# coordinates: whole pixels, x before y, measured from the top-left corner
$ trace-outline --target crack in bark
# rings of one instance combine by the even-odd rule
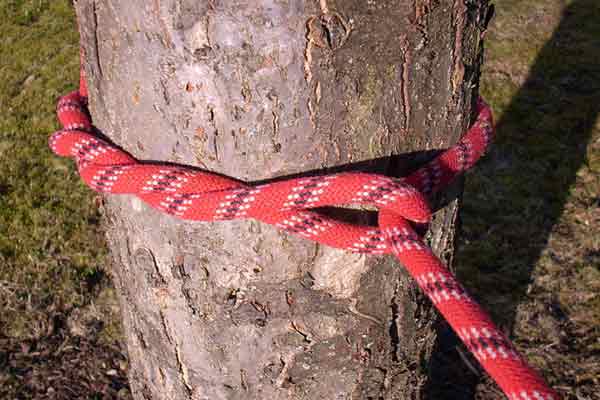
[[[151,264],[154,271],[150,273],[148,279],[150,285],[154,288],[163,288],[167,285],[167,281],[161,272],[155,257],[153,253],[149,248],[145,247],[140,247],[134,251],[133,257],[136,264],[139,268],[144,268],[147,264]]]
[[[277,112],[279,105],[279,100],[277,96],[273,96],[272,100],[274,104],[273,103],[273,108],[271,113],[272,115],[272,127],[273,133],[271,139],[273,147],[276,153],[281,150],[281,144],[277,142],[276,137],[280,136],[279,135],[279,116]]]
[[[192,385],[190,384],[188,368],[183,361],[180,348],[178,343],[176,341],[175,346],[175,351],[180,375],[185,386],[187,390],[188,397],[191,399],[194,391]]]
[[[248,391],[249,389],[247,374],[246,370],[242,369],[240,369],[240,382],[242,387],[244,391]]]
[[[392,359],[395,363],[399,361],[398,357],[398,353],[400,345],[400,340],[398,332],[399,331],[398,320],[400,317],[399,307],[397,303],[397,299],[399,284],[397,283],[394,290],[394,296],[392,297],[390,306],[391,310],[391,317],[389,331],[390,341],[392,352]]]
[[[452,81],[451,79],[453,93],[456,94],[459,86],[463,81],[465,73],[465,68],[463,62],[462,46],[465,26],[466,22],[465,16],[466,10],[466,6],[463,0],[455,0],[453,8],[454,9],[455,33],[453,55],[453,66]]]
[[[312,16],[307,20],[306,25],[306,32],[305,36],[306,40],[306,45],[304,51],[304,62],[303,64],[305,79],[309,85],[312,81],[312,73],[311,69],[312,59],[312,52],[314,45],[314,40],[312,32],[312,22],[318,17]]]
[[[316,41],[317,40],[314,32],[313,23],[318,17],[313,15],[306,21],[306,32],[305,36],[306,40],[306,45],[304,51],[304,59],[303,66],[305,79],[310,90],[313,78],[311,67],[313,59],[312,54],[314,48],[319,46]],[[312,96],[309,96],[307,102],[307,106],[309,113],[309,119],[313,128],[316,129],[316,120],[314,107],[312,101]]]
[[[365,314],[359,311],[356,307],[358,300],[359,299],[353,298],[350,303],[348,307],[348,310],[354,315],[360,318],[363,318],[373,322],[380,326],[384,323],[378,319],[377,318],[367,314]]]
[[[216,161],[219,161],[218,144],[217,138],[219,135],[219,131],[217,127],[215,111],[214,107],[212,105],[208,105],[207,109],[208,113],[208,120],[210,124],[214,130],[212,140],[212,144],[214,157]]]
[[[166,337],[169,343],[174,345],[174,349],[178,368],[179,374],[187,392],[188,398],[192,399],[193,388],[190,382],[188,369],[183,360],[179,344],[176,339],[173,339],[167,319],[165,314],[162,308],[159,312],[161,323]]]
[[[403,121],[404,129],[404,133],[407,133],[409,131],[411,108],[409,92],[409,68],[411,61],[408,39],[407,39],[406,35],[403,35],[400,40],[400,47],[404,55],[404,60],[402,64],[402,74],[400,79],[401,89],[403,101],[403,106],[404,123]]]
[[[213,145],[213,151],[216,161],[220,161],[219,157],[218,148],[218,144],[217,140],[218,134],[218,130],[215,130],[212,143]]]
[[[279,135],[279,117],[276,111],[272,111],[272,120],[273,136],[275,137]],[[277,146],[277,143],[274,143],[274,146]],[[275,142],[274,137],[273,140]]]
[[[95,58],[100,80],[101,80],[104,74],[100,60],[100,53],[99,49],[100,47],[99,43],[98,24],[98,14],[97,9],[96,0],[93,0],[92,4],[93,18],[93,22],[94,26],[93,28],[94,44],[96,56]]]
[[[145,339],[141,330],[136,326],[134,328],[135,335],[137,338],[143,350],[148,348],[148,344]]]
[[[321,83],[319,82],[317,82],[315,89],[315,95],[317,104],[320,104],[322,93],[321,87]]]
[[[291,352],[286,355],[281,355],[280,360],[282,367],[281,371],[275,381],[275,386],[282,388],[287,380],[288,382],[290,378],[288,373],[297,354],[301,352],[298,350]]]
[[[167,84],[165,79],[161,77],[161,79],[159,79],[160,89],[162,96],[165,102],[165,105],[169,105],[171,101],[168,92]]]
[[[429,12],[430,12],[431,4],[430,0],[416,0],[414,5],[415,17],[415,23],[418,25],[422,25],[423,21]]]
[[[441,225],[442,227],[446,227],[446,229],[440,229],[443,235],[442,240],[440,244],[440,248],[444,249],[441,255],[442,260],[449,266],[453,266],[454,253],[451,249],[455,248],[458,214],[460,201],[457,199],[450,204],[449,208],[451,209],[445,213],[445,218]]]
[[[427,18],[431,11],[432,6],[430,0],[416,0],[414,4],[414,11],[415,11],[413,24],[416,28],[417,32],[421,34],[423,42],[418,45],[419,50],[421,48],[427,47],[429,40],[428,33]]]
[[[344,19],[338,12],[332,12],[334,13],[327,14],[321,17],[322,28],[324,32],[328,47],[332,51],[339,49],[345,44],[349,37],[352,30],[352,27],[349,22]]]
[[[161,28],[163,32],[162,32],[164,40],[164,45],[168,48],[173,49],[173,42],[167,25],[165,21],[161,16],[161,7],[160,0],[155,0],[153,6],[154,4],[154,9]]]
[[[312,336],[310,332],[307,333],[302,331],[296,322],[292,320],[291,322],[291,326],[295,332],[296,332],[302,336],[306,342],[310,344],[311,343],[313,342]]]
[[[173,343],[173,339],[169,331],[169,328],[167,322],[166,317],[163,310],[160,310],[159,312],[161,323],[163,327],[163,330],[168,341],[168,342],[172,344]]]
[[[175,278],[181,280],[180,290],[182,295],[185,299],[186,305],[192,317],[198,317],[200,314],[198,307],[194,303],[194,296],[190,287],[186,287],[192,280],[190,275],[187,271],[184,263],[185,259],[182,255],[174,264],[172,267],[172,273]]]
[[[200,311],[196,305],[195,306],[194,302],[192,298],[191,291],[192,290],[183,288],[182,293],[186,301],[186,305],[189,309],[192,316],[198,317],[200,315]]]

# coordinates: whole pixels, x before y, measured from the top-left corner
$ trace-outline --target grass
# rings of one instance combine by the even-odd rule
[[[48,133],[57,129],[53,99],[74,88],[78,68],[77,61],[78,47],[72,7],[67,1],[3,1],[0,10],[0,68],[2,78],[0,82],[0,246],[0,288],[3,292],[3,311],[0,315],[0,325],[5,335],[16,337],[37,336],[50,307],[73,308],[85,303],[90,283],[100,274],[104,258],[103,246],[97,246],[100,239],[97,231],[98,213],[89,190],[85,188],[74,172],[72,163],[54,156],[47,147]]]
[[[487,37],[487,58],[482,79],[482,94],[493,106],[497,122],[497,138],[491,154],[469,176],[464,196],[462,240],[456,262],[461,277],[491,313],[513,336],[519,346],[554,386],[577,398],[600,398],[595,388],[600,384],[600,280],[600,91],[600,4],[595,0],[574,0],[566,2],[550,0],[496,0],[496,8],[498,12]]]
[[[463,230],[456,263],[462,280],[517,342],[519,347],[555,387],[571,398],[600,398],[595,389],[600,383],[600,213],[600,4],[595,0],[495,0],[497,13],[487,36],[487,56],[480,90],[494,109],[498,127],[493,151],[468,175],[462,216]],[[43,379],[68,365],[75,366],[63,372],[63,387],[75,385],[80,397],[93,397],[102,392],[127,397],[123,375],[127,367],[118,344],[119,326],[113,292],[104,276],[105,252],[98,226],[98,213],[92,193],[81,183],[70,161],[53,156],[47,148],[48,134],[57,128],[53,100],[76,87],[78,64],[78,40],[72,8],[68,0],[0,0],[0,233],[0,397],[42,398],[50,389]],[[480,398],[495,399],[494,391],[486,381],[479,388]],[[52,349],[72,346],[80,350],[58,354]],[[39,357],[49,352],[42,363]]]
[[[49,150],[47,144],[49,133],[57,129],[54,105],[59,96],[75,88],[78,71],[78,38],[72,6],[68,0],[0,0],[0,146],[0,398],[27,398],[40,397],[40,389],[60,391],[59,386],[86,397],[95,390],[111,392],[85,384],[91,382],[106,383],[106,379],[95,375],[123,360],[122,352],[114,345],[115,327],[119,325],[113,299],[106,296],[110,291],[104,274],[105,250],[98,227],[98,211],[92,194],[81,182],[74,170],[73,163],[54,156]],[[83,335],[93,331],[97,333],[82,340],[66,333],[78,324]],[[125,374],[121,368],[117,368],[120,372],[113,381],[123,380]],[[74,382],[66,378],[83,369]],[[59,374],[53,378],[54,388],[47,381],[52,374]],[[103,320],[102,314],[112,316],[114,320]],[[125,385],[121,382],[114,391]],[[84,316],[77,312],[85,310]]]

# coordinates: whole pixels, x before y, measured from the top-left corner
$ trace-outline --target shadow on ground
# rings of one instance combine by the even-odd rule
[[[526,299],[534,270],[563,211],[578,172],[586,161],[586,150],[600,111],[600,3],[596,0],[575,0],[565,8],[561,21],[551,38],[538,54],[525,82],[520,87],[497,123],[497,140],[491,153],[468,179],[463,208],[463,237],[455,264],[461,279],[492,314],[495,321],[508,332],[512,332],[518,317],[518,309]],[[487,384],[462,359],[471,355],[459,355],[461,346],[445,323],[440,324],[440,341],[434,353],[426,399],[447,399],[502,398],[493,385]],[[551,299],[541,308],[560,324],[567,325],[568,321],[558,302]],[[494,99],[502,98],[492,78],[488,87],[484,77],[482,93],[497,107]],[[566,369],[561,379],[549,380],[554,384],[569,385]],[[527,26],[522,26],[524,35],[527,40]],[[471,363],[477,369],[477,362],[472,359]],[[527,346],[540,347],[532,342]]]

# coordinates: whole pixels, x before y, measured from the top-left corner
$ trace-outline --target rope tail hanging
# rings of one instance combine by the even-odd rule
[[[487,314],[466,291],[444,264],[436,257],[412,227],[416,224],[426,224],[432,216],[425,197],[444,188],[456,177],[474,165],[484,153],[493,135],[491,108],[482,100],[478,100],[476,121],[458,143],[422,168],[402,179],[363,173],[346,173],[289,180],[255,186],[190,167],[167,165],[156,162],[141,162],[120,148],[96,135],[87,106],[87,89],[82,67],[80,89],[63,97],[58,101],[57,114],[63,129],[50,136],[49,145],[57,155],[74,158],[81,176],[91,188],[101,193],[132,194],[161,211],[187,220],[204,221],[230,220],[240,218],[253,218],[326,245],[364,254],[394,254],[408,271],[479,362],[511,400],[555,400],[559,397],[525,361],[505,335],[497,328]],[[309,209],[350,203],[374,206],[379,209],[378,228],[359,226],[332,219]]]

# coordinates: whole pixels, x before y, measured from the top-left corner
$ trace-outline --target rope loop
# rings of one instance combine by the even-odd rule
[[[466,291],[444,264],[434,255],[414,229],[415,224],[429,223],[432,214],[425,198],[445,187],[459,175],[473,166],[484,155],[493,135],[492,109],[482,100],[477,101],[475,122],[458,143],[406,178],[397,179],[375,174],[347,173],[293,179],[254,186],[229,178],[191,167],[154,162],[140,161],[125,151],[97,135],[87,107],[87,89],[82,71],[79,90],[66,95],[59,100],[57,108],[58,119],[63,128],[51,136],[48,144],[57,155],[74,158],[82,178],[94,191],[110,194],[133,194],[158,210],[183,219],[201,221],[218,221],[245,218],[253,218],[320,243],[354,252],[373,255],[394,254],[459,336],[463,342],[511,400],[554,400],[559,398],[535,371],[529,367],[505,335],[496,327],[487,314]],[[370,205],[379,209],[377,228],[352,224],[333,219],[313,209],[342,204]]]

